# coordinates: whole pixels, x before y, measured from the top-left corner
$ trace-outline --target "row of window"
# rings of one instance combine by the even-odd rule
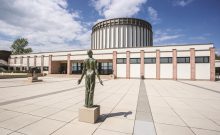
[[[101,62],[103,63],[99,62],[97,63],[97,67],[99,74],[104,75],[112,74],[113,72],[112,67],[112,63],[110,62]],[[72,69],[72,73],[75,74],[81,74],[82,72],[83,67],[83,63],[73,63]]]
[[[30,68],[35,68],[40,71],[41,71],[41,67],[40,66],[36,67],[29,66],[31,67],[28,68],[32,69]],[[21,70],[23,71],[27,71],[29,69],[26,67],[22,67]],[[44,66],[43,69],[43,71],[48,71],[48,67]],[[17,71],[20,71],[20,67],[15,67],[16,72]],[[10,67],[11,70],[13,70],[13,67]]]
[[[195,57],[195,63],[209,63],[209,57],[207,56],[198,56],[200,57]],[[177,63],[190,63],[190,57],[177,57]],[[160,63],[172,63],[172,57],[161,57],[160,59]],[[156,62],[156,58],[144,58],[144,64],[155,64]],[[140,58],[130,58],[130,64],[140,64]],[[117,60],[117,64],[126,64],[126,58],[118,58]]]

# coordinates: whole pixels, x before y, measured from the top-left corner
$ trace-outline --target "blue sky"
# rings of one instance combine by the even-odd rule
[[[91,27],[97,22],[106,19],[117,17],[131,17],[140,18],[148,21],[152,24],[154,35],[154,45],[161,45],[186,44],[213,43],[220,55],[220,25],[220,1],[218,0],[47,0],[49,1],[41,0],[1,0],[0,9],[0,50],[4,49],[8,50],[13,41],[17,38],[24,37],[28,39],[30,45],[35,52],[64,50],[77,49],[85,49],[90,47],[90,41]]]

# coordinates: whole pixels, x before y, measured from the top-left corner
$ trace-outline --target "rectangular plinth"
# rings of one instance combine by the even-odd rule
[[[89,108],[85,107],[81,107],[79,110],[79,121],[89,123],[95,123],[97,120],[100,114],[100,106],[94,106],[96,107]]]
[[[41,82],[43,80],[39,80],[38,77],[28,77],[28,81],[31,82]]]

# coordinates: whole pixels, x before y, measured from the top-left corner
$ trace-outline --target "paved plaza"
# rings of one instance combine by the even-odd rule
[[[95,104],[101,105],[101,114],[100,118],[96,124],[83,123],[78,121],[78,110],[84,103],[85,89],[83,83],[77,86],[77,79],[66,78],[44,77],[43,82],[29,83],[26,78],[18,79],[0,79],[0,135],[62,135],[151,135],[220,135],[220,82],[200,81],[192,81],[180,80],[176,81],[170,80],[145,80],[133,79],[127,80],[123,79],[109,80],[104,80],[104,87],[97,83],[96,87],[94,100]]]

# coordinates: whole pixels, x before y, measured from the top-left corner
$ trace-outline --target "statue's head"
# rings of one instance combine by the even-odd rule
[[[88,50],[87,53],[90,58],[92,58],[93,53],[92,50]]]

